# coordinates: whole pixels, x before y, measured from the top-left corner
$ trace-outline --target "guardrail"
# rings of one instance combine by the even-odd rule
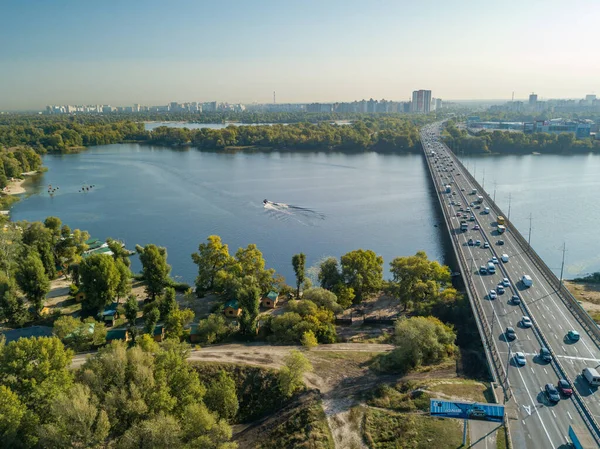
[[[583,310],[579,304],[570,293],[563,298],[564,291],[568,291],[565,287],[561,285],[557,288],[558,279],[522,236],[518,230],[507,220],[507,228],[515,238],[521,247],[530,257],[530,259],[550,284],[555,290],[562,301],[572,313],[576,319],[581,318],[574,307],[568,307],[572,300],[575,302],[579,309]],[[572,398],[574,398],[573,402],[579,413],[590,430],[597,444],[600,444],[600,426],[594,416],[575,389]],[[538,338],[551,353],[553,357],[552,363],[557,373],[573,385],[575,385],[566,372],[542,331],[535,318],[531,313],[528,306],[524,300],[521,304],[527,314],[532,319],[534,331],[537,333]],[[492,211],[498,215],[504,216],[501,210],[489,196],[483,188],[464,166],[452,151],[442,142],[453,159],[462,169],[463,173],[468,177],[472,185],[475,186],[484,198]],[[598,346],[596,338],[600,338],[600,330],[594,321],[594,325],[588,333]],[[503,266],[501,268],[505,275],[508,276]],[[586,316],[591,320],[587,312],[583,311]],[[588,326],[582,325],[587,331]],[[580,323],[582,319],[577,319]]]
[[[506,379],[506,373],[500,359],[498,350],[488,322],[478,297],[470,276],[464,276],[469,270],[469,266],[461,251],[458,249],[460,244],[456,235],[453,229],[451,220],[444,207],[440,193],[442,190],[442,185],[435,175],[424,147],[423,149],[427,165],[436,190],[436,194],[444,217],[454,251],[458,257],[461,268],[461,274],[464,283],[467,288],[467,295],[473,311],[477,327],[483,340],[484,350],[493,380],[498,383],[498,379]],[[509,397],[508,389],[506,389],[503,382],[501,382],[505,395],[505,399]]]

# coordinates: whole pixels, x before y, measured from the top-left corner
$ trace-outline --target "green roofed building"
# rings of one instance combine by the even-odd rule
[[[261,305],[266,308],[271,308],[271,309],[275,308],[278,301],[279,293],[274,291],[270,291],[268,294],[264,295],[261,299]]]
[[[241,313],[242,309],[239,306],[239,304],[237,300],[233,299],[231,300],[230,300],[225,303],[224,312],[225,316],[230,317],[238,317]]]

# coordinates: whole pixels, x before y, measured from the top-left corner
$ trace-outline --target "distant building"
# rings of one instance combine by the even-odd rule
[[[536,108],[537,104],[538,97],[537,94],[533,93],[529,95],[529,107],[532,108]]]
[[[435,109],[438,110],[442,109],[443,105],[442,100],[443,99],[437,98],[435,100]]]
[[[202,105],[202,112],[208,113],[209,112],[216,112],[217,110],[217,102],[215,101],[213,102],[204,102]]]
[[[412,112],[420,113],[424,113],[426,114],[430,112],[431,108],[431,90],[420,90],[416,91],[413,91],[412,98]]]

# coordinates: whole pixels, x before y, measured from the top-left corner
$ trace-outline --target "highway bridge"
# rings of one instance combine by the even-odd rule
[[[506,216],[442,141],[440,135],[442,123],[435,123],[421,129],[421,139],[424,152],[454,249],[485,350],[491,374],[495,382],[502,387],[504,394],[500,401],[505,403],[512,444],[516,448],[566,448],[570,442],[568,434],[570,424],[587,428],[600,448],[600,394],[580,375],[585,367],[596,368],[600,366],[600,332],[598,327],[510,222],[505,222],[506,231],[499,235],[497,217]],[[566,379],[574,389],[571,397],[562,396],[558,403],[550,402],[544,390],[546,384],[557,385],[559,379]],[[542,347],[549,349],[552,360],[546,363],[539,354]],[[516,362],[515,352],[524,353],[527,363],[522,366]],[[580,333],[580,341],[573,341],[566,336],[571,329]],[[516,339],[510,340],[505,336],[507,327],[515,329]],[[526,287],[521,280],[524,275],[531,276],[532,286]],[[531,328],[521,325],[523,316],[529,317],[532,323]],[[487,266],[495,256],[495,273],[488,272]],[[503,294],[498,294],[498,288],[503,282],[507,285]],[[467,221],[466,230],[461,230],[461,221]],[[480,245],[469,245],[470,238],[474,243],[481,241]],[[502,261],[503,254],[509,257],[507,262]],[[490,293],[491,289],[496,291],[496,299]]]

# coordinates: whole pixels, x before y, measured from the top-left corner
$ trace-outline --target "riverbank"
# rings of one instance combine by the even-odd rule
[[[5,188],[1,190],[0,201],[0,216],[8,216],[10,212],[9,211],[10,206],[20,200],[16,196],[27,192],[25,184],[28,180],[28,177],[38,174],[38,171],[22,172],[23,179],[15,178],[10,180]]]

